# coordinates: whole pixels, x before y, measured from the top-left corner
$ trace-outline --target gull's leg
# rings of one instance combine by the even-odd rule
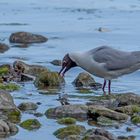
[[[108,93],[110,96],[111,92],[111,80],[109,80],[108,83]]]
[[[106,80],[104,78],[104,83],[102,89],[104,94],[106,94],[105,89],[106,84]]]

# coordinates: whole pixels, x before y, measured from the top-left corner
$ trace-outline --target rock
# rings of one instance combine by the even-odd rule
[[[70,125],[70,126],[62,128],[59,129],[54,132],[54,134],[57,138],[62,139],[64,139],[71,135],[78,135],[78,136],[85,132],[86,130],[84,126],[78,125]]]
[[[90,86],[94,88],[98,88],[96,89],[101,88],[101,84],[95,82],[94,78],[91,77],[90,74],[86,73],[87,72],[83,72],[79,74],[73,82],[72,82],[74,86],[79,87],[84,87],[82,86],[86,87]]]
[[[69,117],[65,117],[67,118],[62,118],[57,120],[58,123],[61,124],[69,125],[74,124],[76,123],[76,119]]]
[[[81,140],[117,140],[117,138],[112,134],[104,129],[100,129],[96,128],[98,129],[93,129],[87,130],[87,131],[84,135],[83,139]]]
[[[27,120],[26,120],[21,123],[20,124],[21,127],[25,129],[30,130],[39,129],[41,126],[40,122],[36,119],[29,119]]]
[[[30,75],[35,76],[39,75],[41,72],[46,71],[50,71],[45,67],[37,65],[29,65],[21,61],[16,61],[13,63],[13,67],[15,71]]]
[[[13,83],[0,83],[0,90],[4,90],[12,92],[13,91],[21,89],[20,88],[20,86]]]
[[[92,114],[94,118],[94,115],[98,116],[102,116],[110,118],[114,120],[121,121],[127,121],[128,117],[126,114],[120,113],[112,110],[104,107],[102,106],[95,105],[91,105],[91,107],[90,105],[88,109],[90,112],[92,117]]]
[[[127,136],[129,137],[125,136],[118,136],[118,140],[135,140],[136,137],[132,135],[133,136]]]
[[[9,49],[9,46],[3,43],[0,43],[0,53],[3,53]]]
[[[131,118],[132,123],[136,124],[140,124],[140,115],[133,115]]]
[[[126,93],[124,94],[119,94],[117,97],[118,102],[119,102],[118,106],[121,107],[121,106],[134,105],[140,105],[140,96],[136,94],[132,93]]]
[[[62,65],[62,61],[60,60],[54,60],[50,62],[52,64],[57,66],[61,66]]]
[[[88,106],[79,104],[74,104],[76,105],[65,105],[54,108],[51,108],[46,111],[45,114],[48,118],[59,118],[66,117],[70,117],[74,118],[78,120],[87,120],[87,116]]]
[[[39,112],[35,112],[34,115],[36,117],[41,117],[45,114]]]
[[[73,84],[77,87],[88,86],[92,83],[95,83],[95,81],[88,73],[84,72],[83,72],[79,74],[73,82]]]
[[[19,110],[14,103],[12,96],[6,91],[0,90],[0,114],[6,115],[8,118],[8,114],[9,115],[14,112],[19,112]]]
[[[133,128],[129,127],[128,128],[127,126],[126,131],[129,132],[133,131]]]
[[[18,108],[23,111],[32,110],[36,110],[38,107],[39,106],[35,103],[31,102],[24,102],[20,104],[19,103]]]
[[[57,88],[61,87],[64,82],[64,78],[60,76],[59,75],[57,72],[53,72],[43,71],[45,72],[40,73],[38,77],[36,79],[34,83],[37,88],[40,89],[47,89],[48,87],[53,88]]]
[[[129,106],[124,106],[116,108],[115,111],[123,113],[130,115],[133,115],[135,113],[139,113],[140,111],[140,107],[136,105],[127,105]]]
[[[81,137],[77,135],[70,135],[66,137],[65,140],[81,140]]]
[[[99,32],[109,32],[110,30],[106,28],[100,27],[98,29]]]
[[[18,132],[18,127],[14,124],[13,123],[2,120],[0,120],[0,138],[7,137],[14,135]]]
[[[102,116],[101,116],[97,118],[97,124],[103,126],[114,126],[118,125],[118,122],[109,118]]]
[[[42,43],[47,41],[48,39],[45,37],[41,35],[34,34],[27,32],[16,32],[11,34],[9,39],[10,43],[21,43],[25,44],[34,43]]]
[[[3,76],[8,74],[9,72],[10,74],[10,70],[11,66],[8,64],[2,64],[4,65],[0,65],[0,76]]]
[[[23,82],[30,81],[34,81],[35,79],[35,77],[27,74],[22,73],[21,76],[21,81]]]

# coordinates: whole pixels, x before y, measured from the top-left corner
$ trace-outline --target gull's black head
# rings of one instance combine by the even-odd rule
[[[62,67],[59,73],[61,76],[61,73],[63,77],[64,75],[67,71],[73,67],[77,66],[77,64],[73,61],[72,60],[69,56],[69,54],[66,54],[63,59],[62,63]]]

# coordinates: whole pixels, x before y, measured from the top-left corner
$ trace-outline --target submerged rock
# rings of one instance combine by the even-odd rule
[[[9,48],[9,46],[3,43],[0,43],[0,53],[2,53],[6,52]]]
[[[91,75],[85,72],[83,72],[79,74],[73,82],[73,86],[74,85],[77,87],[90,87],[88,86],[95,88],[96,89],[101,88],[101,84],[95,82],[94,78],[91,77]]]
[[[0,119],[0,138],[2,138],[11,136],[15,135],[18,131],[18,127],[14,124],[10,122],[6,121]]]
[[[20,104],[19,103],[18,108],[23,111],[32,110],[36,110],[38,107],[39,106],[35,103],[31,102],[24,102]]]
[[[33,75],[31,76],[36,76],[40,74],[41,72],[45,71],[49,71],[47,68],[39,65],[29,65],[25,63],[22,61],[16,61],[13,63],[13,67],[15,71],[20,72],[26,74]]]
[[[27,32],[14,32],[16,33],[12,33],[10,36],[9,41],[12,43],[21,43],[25,44],[34,43],[42,43],[47,41],[48,39],[45,37],[41,35],[34,34]]]
[[[55,87],[60,87],[64,82],[64,78],[60,76],[59,75],[57,72],[51,72],[45,71],[41,73],[40,73],[38,77],[36,79],[34,83],[37,88],[40,89],[46,89],[49,87],[55,88],[53,87],[57,88]]]
[[[99,32],[109,32],[110,30],[106,28],[100,27],[98,29]]]
[[[39,129],[41,126],[40,122],[36,119],[29,119],[27,120],[26,120],[21,123],[20,124],[21,127],[25,129],[30,130]]]
[[[79,104],[74,104],[76,105],[65,105],[54,108],[51,108],[46,111],[45,114],[48,118],[55,118],[70,117],[75,118],[79,120],[86,120],[87,118],[87,116],[88,106]]]
[[[56,121],[60,124],[63,124],[68,125],[75,124],[76,123],[76,119],[70,117],[67,117],[59,119]]]
[[[70,125],[70,126],[62,128],[59,129],[54,132],[54,134],[57,138],[62,139],[64,139],[71,135],[76,135],[80,136],[82,134],[86,131],[85,127],[80,125]]]

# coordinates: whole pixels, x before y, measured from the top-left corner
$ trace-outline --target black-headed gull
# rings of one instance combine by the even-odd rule
[[[62,64],[62,68],[59,73],[60,74],[62,74],[62,76],[71,68],[77,66],[79,66],[91,74],[92,74],[99,77],[104,78],[104,83],[102,88],[104,93],[105,93],[106,80],[108,80],[108,92],[110,95],[111,91],[111,80],[119,77],[120,76],[131,73],[139,69],[140,69],[140,51],[127,52],[118,50],[110,47],[105,46],[101,46],[83,53],[69,53],[64,56]]]

